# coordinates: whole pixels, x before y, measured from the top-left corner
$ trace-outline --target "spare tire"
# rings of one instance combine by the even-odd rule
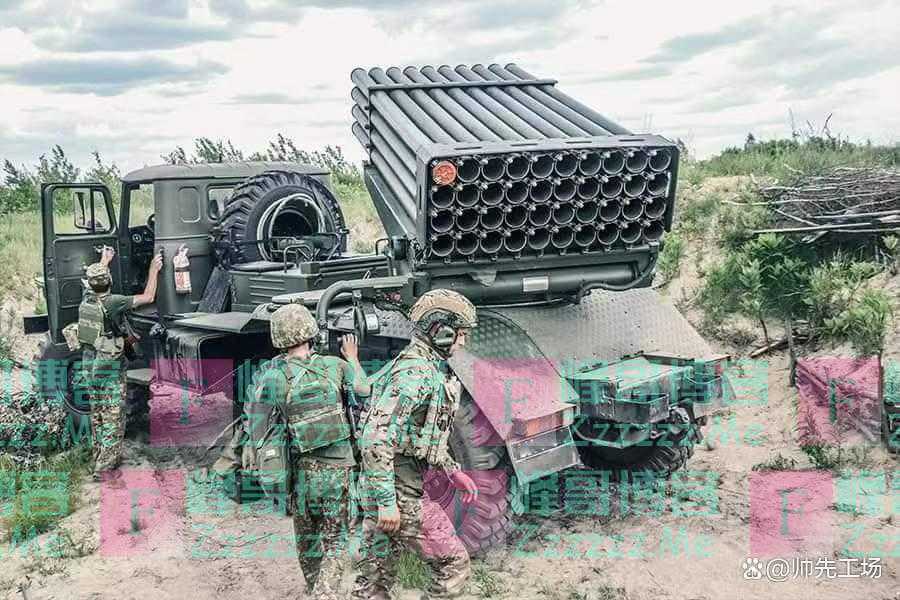
[[[298,237],[324,233],[342,233],[345,229],[345,221],[337,199],[325,185],[313,177],[296,172],[272,170],[247,179],[236,188],[225,206],[221,222],[221,233],[228,246],[225,259],[230,265],[263,260],[282,260],[277,251],[269,240],[274,237]]]

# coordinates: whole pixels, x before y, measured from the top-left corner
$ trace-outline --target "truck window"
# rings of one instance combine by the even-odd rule
[[[129,189],[130,197],[128,226],[131,228],[146,225],[148,219],[154,212],[154,186],[151,184],[142,184],[137,187]]]
[[[108,211],[102,192],[96,189],[84,188],[65,188],[53,190],[52,197],[54,232],[59,235],[89,235],[107,233],[113,230],[112,218]]]
[[[225,187],[210,187],[207,191],[207,212],[208,218],[212,221],[217,221],[221,216],[224,211],[225,203],[232,195],[234,188],[232,185]]]
[[[180,218],[183,223],[195,223],[200,221],[200,196],[196,187],[183,187],[179,189],[178,200],[179,214]]]

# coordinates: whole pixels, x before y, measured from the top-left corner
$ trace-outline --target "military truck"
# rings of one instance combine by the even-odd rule
[[[477,503],[463,511],[447,481],[437,474],[428,478],[428,494],[450,512],[469,550],[478,551],[504,539],[514,513],[527,509],[538,488],[567,491],[569,482],[593,476],[626,479],[642,472],[665,478],[686,463],[708,417],[723,401],[725,356],[716,355],[674,307],[650,288],[655,265],[673,218],[679,149],[663,136],[633,134],[557,89],[555,80],[535,78],[514,65],[353,71],[353,132],[365,148],[364,181],[386,233],[367,255],[348,251],[348,227],[326,170],[307,165],[262,162],[149,166],[124,176],[117,213],[111,190],[100,184],[50,184],[42,187],[44,272],[48,317],[27,322],[28,331],[47,331],[41,357],[71,363],[75,358],[64,345],[61,329],[76,318],[84,269],[106,244],[118,250],[111,266],[115,293],[139,293],[149,260],[160,250],[165,257],[157,303],[139,310],[132,322],[141,340],[127,377],[133,400],[184,389],[199,397],[230,385],[238,412],[244,382],[239,365],[273,355],[268,339],[268,315],[281,304],[298,302],[314,310],[322,330],[320,348],[334,352],[336,335],[353,330],[360,337],[362,361],[388,361],[408,342],[412,330],[404,312],[423,292],[437,287],[459,290],[479,307],[479,323],[464,351],[450,358],[465,390],[451,440],[451,451],[482,488]],[[172,257],[187,247],[191,292],[178,293]],[[62,396],[75,417],[88,411],[53,377],[45,383],[45,394]],[[233,360],[234,370],[225,377],[205,375],[205,359]]]

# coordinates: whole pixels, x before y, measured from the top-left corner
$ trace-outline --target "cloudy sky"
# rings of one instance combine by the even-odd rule
[[[0,157],[27,164],[58,142],[83,166],[94,148],[127,170],[159,162],[159,156],[197,136],[230,137],[240,149],[261,149],[278,131],[292,137],[306,150],[336,142],[355,160],[364,155],[350,132],[349,72],[355,67],[468,63],[515,62],[535,75],[559,79],[559,87],[634,131],[682,137],[700,157],[741,142],[750,130],[759,138],[788,135],[791,110],[799,128],[808,120],[819,127],[832,112],[831,131],[856,139],[895,144],[900,138],[900,34],[900,1],[884,0],[770,2],[569,0],[371,0],[362,3],[349,0],[0,0]]]

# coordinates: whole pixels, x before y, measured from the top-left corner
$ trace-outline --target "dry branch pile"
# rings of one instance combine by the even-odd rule
[[[758,194],[763,200],[752,204],[766,206],[776,215],[777,228],[760,230],[754,233],[799,233],[822,234],[829,232],[843,234],[880,234],[900,231],[900,171],[894,169],[841,167],[821,175],[801,175],[790,185],[758,186]]]

